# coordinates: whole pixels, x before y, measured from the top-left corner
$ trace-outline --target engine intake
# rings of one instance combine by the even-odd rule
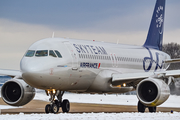
[[[165,102],[168,98],[170,94],[170,90],[169,87],[163,80],[159,79],[152,78],[148,78],[146,79],[141,81],[138,85],[136,90],[137,92],[137,96],[140,101],[140,102],[149,107],[154,107],[159,105]]]
[[[5,83],[4,84],[1,89],[1,95],[4,102],[10,105],[15,106],[21,106],[26,104],[32,100],[34,98],[35,94],[35,90],[34,88],[30,86],[22,80],[16,79],[12,79],[10,80],[9,80]]]

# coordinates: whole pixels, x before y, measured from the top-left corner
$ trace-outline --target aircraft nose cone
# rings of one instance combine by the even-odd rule
[[[35,65],[37,66],[31,64],[27,64],[27,65],[21,67],[21,70],[23,74],[26,73],[37,73],[41,71],[39,70],[41,70],[39,65]]]
[[[47,64],[43,61],[45,60],[39,59],[27,58],[23,58],[21,61],[21,66],[20,64],[22,73],[37,73],[43,71],[43,70],[46,65]]]
[[[34,87],[36,87],[40,85],[41,83],[42,85],[43,77],[44,68],[43,61],[33,60],[29,59],[29,60],[25,58],[26,59],[22,59],[21,64],[21,68],[23,80],[28,84]]]

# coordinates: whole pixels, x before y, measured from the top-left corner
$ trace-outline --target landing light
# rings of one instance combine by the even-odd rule
[[[121,85],[117,85],[119,86],[115,86],[121,88]]]
[[[56,91],[55,88],[54,90],[53,88],[52,90],[55,95]]]
[[[126,83],[123,83],[123,87],[126,87]]]

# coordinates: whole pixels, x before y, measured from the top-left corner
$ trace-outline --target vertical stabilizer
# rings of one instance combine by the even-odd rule
[[[149,30],[146,41],[145,40],[144,47],[152,48],[160,50],[162,50],[163,33],[164,25],[165,8],[165,0],[157,0],[156,3],[152,18]]]

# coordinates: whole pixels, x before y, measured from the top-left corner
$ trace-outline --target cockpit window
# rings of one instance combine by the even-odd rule
[[[56,57],[57,57],[53,50],[49,50],[49,56]]]
[[[62,58],[61,53],[60,55],[59,51],[55,50],[55,52],[59,58]]]
[[[25,56],[28,57],[33,57],[35,52],[34,50],[28,50]]]
[[[35,56],[40,57],[44,56],[48,56],[48,50],[40,50],[36,51],[36,52]]]

